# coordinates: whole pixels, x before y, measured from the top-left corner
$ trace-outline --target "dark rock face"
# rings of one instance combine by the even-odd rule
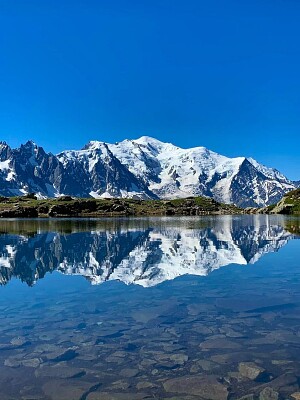
[[[102,149],[98,149],[78,155],[67,157],[64,152],[55,157],[52,153],[47,153],[40,147],[30,141],[18,149],[12,149],[5,143],[0,144],[0,161],[2,165],[0,172],[0,193],[4,196],[13,196],[33,192],[46,197],[52,197],[63,194],[80,197],[96,197],[105,194],[109,197],[123,197],[123,193],[137,192],[141,197],[150,198],[157,198],[148,189],[146,185],[140,181],[113,155],[104,143]]]
[[[51,197],[54,195],[53,182],[56,171],[59,166],[59,163],[56,157],[50,153],[47,154],[43,149],[29,140],[26,144],[17,149],[12,149],[8,146],[0,145],[0,160],[6,164],[1,167],[0,176],[1,194],[6,196],[19,195],[26,193],[39,193],[45,196]]]
[[[241,166],[237,175],[233,178],[230,189],[232,194],[232,202],[238,206],[245,207],[255,207],[260,204],[274,204],[280,200],[286,192],[278,185],[276,181],[266,183],[266,176],[255,168],[246,158]],[[268,185],[267,191],[264,186]]]
[[[293,181],[294,184],[296,188],[300,188],[300,181]]]

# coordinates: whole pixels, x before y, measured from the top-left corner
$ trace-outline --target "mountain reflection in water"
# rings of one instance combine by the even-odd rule
[[[299,261],[300,241],[294,240],[299,232],[299,217],[249,215],[183,218],[141,218],[86,220],[0,220],[0,295],[0,400],[135,400],[154,399],[165,400],[178,399],[182,400],[295,399],[300,390],[300,274]]]
[[[255,216],[234,217],[226,216],[215,218],[160,218],[100,220],[30,221],[2,221],[0,240],[0,283],[5,286],[14,276],[31,286],[39,279],[43,278],[47,272],[58,271],[67,275],[81,275],[96,285],[108,280],[118,280],[128,284],[138,284],[145,287],[153,286],[182,275],[206,275],[219,268],[231,264],[244,265],[254,263],[264,254],[277,251],[296,236],[285,228],[283,217]]]

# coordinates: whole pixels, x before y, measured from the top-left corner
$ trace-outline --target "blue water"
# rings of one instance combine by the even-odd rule
[[[97,220],[1,220],[0,251],[0,399],[51,399],[55,400],[136,399],[236,399],[252,394],[255,400],[268,394],[281,399],[292,399],[291,395],[299,392],[300,364],[300,242],[298,238],[300,219],[280,216],[222,216],[195,218],[160,218]]]

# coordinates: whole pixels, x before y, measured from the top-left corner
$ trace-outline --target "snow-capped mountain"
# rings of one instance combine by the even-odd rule
[[[0,142],[0,195],[5,196],[12,196],[21,195],[32,192],[40,193],[45,196],[53,197],[56,193],[53,183],[60,174],[60,166],[56,156],[50,153],[47,154],[43,149],[31,141],[28,141],[25,145],[21,145],[19,149],[12,149],[4,142]]]
[[[300,187],[300,181],[293,181],[293,183],[297,189],[298,188]]]
[[[90,231],[66,234],[59,232],[39,232],[27,237],[22,234],[6,234],[0,236],[0,283],[5,284],[13,277],[17,277],[32,286],[37,280],[42,278],[49,272],[56,270],[67,275],[81,275],[94,284],[100,284],[109,280],[117,280],[129,284],[136,284],[146,287],[153,286],[180,276],[190,274],[204,276],[217,269],[230,264],[244,265],[255,262],[266,253],[277,251],[295,236],[284,229],[280,222],[265,216],[245,216],[242,220],[229,217],[225,217],[216,221],[210,220],[205,228],[190,228],[189,219],[169,225],[167,220],[157,224],[147,224],[134,227],[124,225]]]
[[[87,197],[91,196],[96,198],[107,197],[126,197],[149,198],[153,197],[147,186],[133,174],[128,170],[127,166],[123,165],[120,161],[111,151],[108,145],[104,143],[98,142],[98,147],[93,147],[88,144],[81,151],[65,151],[57,155],[58,160],[62,166],[61,180],[55,183],[56,190],[61,193],[82,197]]]
[[[260,206],[272,204],[282,197],[282,195],[296,186],[277,170],[265,167],[251,158],[240,157],[230,158],[220,155],[203,147],[184,149],[168,143],[164,143],[149,137],[142,137],[137,140],[128,140],[109,146],[112,152],[135,176],[144,181],[152,192],[160,198],[184,197],[202,195],[212,197],[221,202],[228,203],[233,203],[239,206]],[[96,148],[99,142],[91,142],[91,147]]]
[[[168,199],[202,195],[212,197],[219,202],[232,203],[242,207],[268,205],[279,201],[286,192],[295,188],[297,183],[291,181],[275,169],[267,168],[251,158],[240,157],[230,158],[218,154],[203,147],[184,149],[169,143],[164,143],[156,139],[144,136],[136,140],[126,140],[113,144],[109,144],[97,141],[91,141],[81,150],[68,150],[56,155],[47,153],[33,142],[28,142],[17,149],[12,149],[4,142],[0,143],[0,195],[10,196],[34,192],[41,197],[52,197],[62,195],[102,198],[109,197],[151,198]]]
[[[152,198],[152,196],[145,184],[137,179],[111,152],[106,144],[102,143],[95,149],[84,149],[80,151],[66,151],[56,156],[43,150],[32,141],[28,142],[17,149],[12,149],[5,143],[0,143],[0,195],[7,196],[21,195],[32,192],[36,193],[40,197],[56,197],[64,194],[81,197],[135,197]]]

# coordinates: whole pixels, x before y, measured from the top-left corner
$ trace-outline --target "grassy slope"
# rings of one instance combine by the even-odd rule
[[[287,193],[276,205],[269,206],[268,208],[271,213],[292,214],[300,214],[300,189],[296,189]]]
[[[284,196],[285,202],[287,204],[293,205],[292,206],[292,213],[295,214],[300,214],[300,189],[297,189],[290,192]]]
[[[38,200],[29,196],[20,197],[0,198],[0,217],[55,217],[74,216],[87,217],[129,215],[191,215],[214,214],[232,214],[241,213],[241,210],[234,206],[219,203],[210,198],[198,197],[185,199],[167,200],[144,200],[122,199],[73,199],[68,196],[56,199],[48,199]]]

